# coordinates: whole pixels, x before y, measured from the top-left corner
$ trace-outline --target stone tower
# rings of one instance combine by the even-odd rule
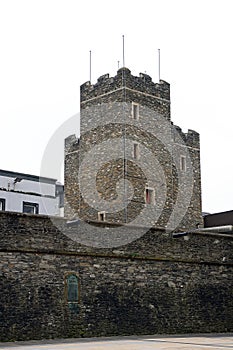
[[[95,221],[105,221],[120,224],[145,225],[171,229],[192,228],[201,223],[201,191],[199,134],[191,130],[185,133],[171,122],[170,113],[170,85],[161,79],[159,83],[154,83],[149,75],[141,73],[138,77],[132,75],[128,68],[120,68],[115,77],[110,77],[108,73],[100,77],[94,86],[88,81],[81,86],[80,127],[80,140],[72,135],[65,140],[65,216],[70,217],[78,217],[84,220]]]

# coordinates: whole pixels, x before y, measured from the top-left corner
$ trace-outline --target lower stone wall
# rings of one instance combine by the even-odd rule
[[[174,258],[173,255],[159,258],[156,254],[139,256],[131,254],[122,254],[124,247],[112,254],[106,249],[80,250],[80,246],[72,245],[72,249],[68,247],[65,235],[62,247],[57,229],[51,224],[50,219],[26,215],[0,214],[0,224],[2,228],[0,235],[0,295],[0,341],[7,341],[49,338],[84,337],[120,335],[170,333],[233,332],[233,286],[232,275],[233,265],[228,253],[232,251],[232,240],[228,238],[200,237],[200,241],[206,238],[206,246],[198,245],[198,237],[194,244],[191,239],[185,243],[191,245],[194,251],[200,251],[199,257],[195,254],[194,259]],[[72,307],[68,301],[67,288],[67,277],[70,273],[78,277],[78,302]],[[212,250],[212,245],[219,248],[219,240],[223,259],[215,258],[212,251],[210,262],[204,249]],[[180,246],[180,241],[170,238],[170,252]],[[6,244],[7,234],[3,224],[7,220],[9,229],[13,234],[8,233],[8,247]],[[49,239],[62,248],[51,249],[48,244]],[[22,239],[16,244],[12,237],[18,232]],[[33,244],[40,239],[40,247],[33,248]],[[23,246],[19,243],[24,237],[28,237]],[[223,261],[227,255],[228,263]],[[203,251],[207,258],[203,260]],[[135,240],[134,249],[138,246]],[[5,245],[1,244],[5,240]]]

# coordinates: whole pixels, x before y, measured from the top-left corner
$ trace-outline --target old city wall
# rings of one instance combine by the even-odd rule
[[[77,225],[67,227],[66,220],[59,218],[51,220],[47,217],[0,212],[0,341],[64,337],[81,337],[161,333],[233,332],[233,284],[232,280],[233,258],[232,251],[233,241],[231,235],[192,234],[174,239],[163,230],[152,230],[127,245],[111,247],[111,239],[118,228],[118,245],[125,233],[122,226],[93,223],[88,225],[82,222]],[[78,276],[78,302],[74,309],[70,308],[67,299],[66,276],[71,273]],[[110,248],[102,248],[98,234],[100,227],[105,239],[105,244]],[[140,228],[128,228],[127,236],[136,235]],[[92,244],[97,247],[87,246]]]

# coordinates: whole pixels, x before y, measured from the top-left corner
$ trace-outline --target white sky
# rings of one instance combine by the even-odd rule
[[[232,210],[233,186],[231,186],[233,167],[231,159],[233,113],[232,104],[233,59],[232,38],[233,30],[232,9],[232,0],[163,0],[125,1],[89,0],[83,1],[71,0],[0,0],[0,106],[1,126],[0,139],[1,155],[0,168],[39,175],[41,162],[45,147],[56,130],[69,118],[79,112],[79,86],[89,79],[89,50],[92,50],[92,71],[93,83],[101,75],[108,73],[115,76],[117,69],[117,60],[122,61],[122,34],[125,34],[125,63],[134,75],[144,72],[152,76],[154,82],[158,80],[157,48],[161,49],[161,79],[168,81],[171,85],[171,101],[172,121],[186,132],[188,128],[198,131],[201,136],[201,152],[203,211],[214,212]]]

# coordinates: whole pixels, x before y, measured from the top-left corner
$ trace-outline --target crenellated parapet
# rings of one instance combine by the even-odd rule
[[[162,80],[158,83],[154,83],[149,75],[144,73],[140,73],[139,76],[133,76],[128,68],[120,68],[117,72],[116,76],[112,77],[108,74],[104,74],[97,79],[97,83],[92,84],[88,81],[81,85],[81,102],[88,100],[97,96],[112,92],[112,91],[124,88],[133,90],[162,99],[166,101],[170,101],[170,84]]]
[[[178,126],[174,125],[173,127],[181,138],[182,138],[186,145],[186,146],[194,148],[200,148],[200,137],[199,133],[193,130],[190,129],[189,128],[187,133],[183,132],[181,128]],[[174,133],[175,143],[176,141],[176,133]]]

